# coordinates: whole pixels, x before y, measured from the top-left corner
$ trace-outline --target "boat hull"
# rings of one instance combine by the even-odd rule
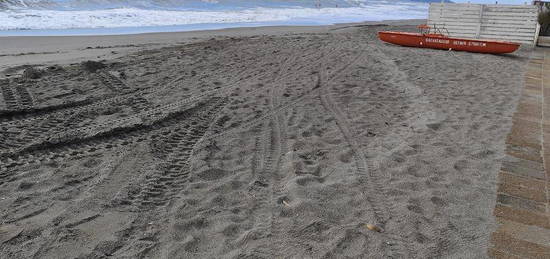
[[[452,38],[439,35],[434,35],[415,33],[399,32],[381,31],[379,35],[380,40],[390,43],[404,46],[439,49],[474,52],[479,53],[501,54],[514,52],[519,48],[520,44],[518,43],[499,41],[470,39]]]

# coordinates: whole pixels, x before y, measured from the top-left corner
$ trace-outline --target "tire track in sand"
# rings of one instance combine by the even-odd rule
[[[162,206],[166,204],[184,188],[184,185],[187,181],[190,173],[189,162],[193,148],[197,140],[201,138],[211,124],[212,119],[226,101],[223,97],[212,100],[204,109],[193,117],[195,120],[191,122],[191,118],[185,121],[184,125],[179,125],[167,140],[168,146],[167,150],[168,155],[165,162],[160,166],[161,168],[150,177],[136,198],[135,202],[139,209],[149,209],[156,206]]]
[[[272,238],[277,235],[276,230],[274,234],[273,197],[277,195],[273,191],[279,187],[279,177],[277,177],[280,165],[280,159],[283,139],[281,138],[280,131],[281,127],[280,118],[277,114],[270,117],[271,121],[260,123],[256,128],[260,130],[258,140],[256,146],[261,148],[261,155],[254,155],[254,160],[253,169],[256,168],[257,179],[260,179],[260,187],[256,195],[258,202],[258,211],[255,222],[255,230],[262,233],[262,238]],[[270,84],[268,102],[271,110],[278,106],[282,81],[286,78],[285,74],[296,60],[296,55],[291,54],[280,61],[282,63]],[[256,249],[252,253],[260,256],[270,252],[262,249]]]
[[[37,143],[19,151],[20,152],[0,156],[0,171],[7,176],[17,173],[13,168],[18,166],[46,162],[54,160],[63,159],[75,156],[78,157],[125,146],[137,142],[141,142],[149,139],[151,134],[164,128],[169,127],[182,122],[187,118],[195,118],[192,116],[206,104],[200,103],[190,107],[181,107],[175,106],[168,109],[164,110],[162,114],[152,113],[146,113],[147,116],[137,121],[132,120],[97,132],[93,127],[91,132],[70,132],[65,138],[61,137],[45,143]],[[2,179],[0,186],[4,181]]]
[[[272,253],[270,250],[280,251],[284,250],[284,245],[277,242],[277,237],[281,236],[280,229],[280,223],[278,220],[278,215],[274,212],[279,212],[285,198],[282,195],[283,186],[281,184],[282,177],[279,173],[282,161],[281,158],[282,152],[287,149],[286,138],[286,126],[287,120],[285,114],[280,113],[280,107],[286,107],[286,105],[281,105],[280,98],[283,87],[278,84],[273,84],[270,90],[269,103],[270,111],[265,117],[270,119],[269,125],[271,130],[270,134],[262,133],[262,140],[271,139],[268,143],[269,148],[266,148],[264,173],[269,173],[267,178],[272,180],[268,187],[270,188],[269,204],[275,204],[271,206],[269,235],[273,241],[270,244],[271,247],[265,251],[261,250],[253,252],[259,256]],[[335,78],[358,60],[361,54],[349,62],[343,65],[332,74],[325,77],[329,82]],[[322,86],[321,81],[318,81],[312,90],[317,90],[322,91]],[[331,58],[325,54],[318,63],[322,64]],[[328,50],[323,49],[322,51],[333,52],[337,52],[337,49],[327,47]],[[274,250],[272,246],[277,246]],[[307,96],[307,93],[301,97]],[[298,102],[291,102],[294,104]]]
[[[4,103],[6,110],[16,110],[18,107],[17,99],[16,98],[13,90],[10,86],[9,80],[5,79],[0,82],[1,86],[0,87],[4,101]]]
[[[286,148],[286,141],[284,119],[280,113],[268,113],[269,122],[260,121],[253,128],[260,131],[256,140],[256,150],[253,160],[253,173],[257,175],[257,180],[254,184],[257,188],[257,192],[254,196],[258,199],[257,214],[255,218],[255,227],[256,231],[262,233],[262,238],[268,238],[275,240],[280,234],[275,212],[282,204],[282,200],[274,199],[281,196],[282,188],[280,183],[281,177],[279,174],[281,163],[281,157],[282,153]],[[284,87],[284,80],[289,78],[287,72],[291,70],[298,57],[298,53],[289,53],[287,57],[281,60],[281,65],[278,70],[268,88],[269,95],[268,100],[269,110],[276,110],[280,105],[280,100],[281,92]],[[257,256],[262,257],[265,255],[275,256],[266,248],[261,247],[253,250],[251,256]],[[317,51],[311,51],[302,57],[317,53]],[[272,245],[278,245],[275,243],[269,243]]]
[[[15,86],[12,85],[16,82],[10,79],[0,80],[0,88],[4,99],[5,105],[6,110],[2,111],[7,113],[15,112],[24,111],[32,109],[34,106],[33,98],[26,87],[19,83]]]
[[[110,73],[104,70],[99,70],[96,74],[100,82],[106,86],[113,91],[119,93],[126,93],[130,92],[134,90],[124,82],[124,81]]]
[[[380,180],[380,176],[374,174],[372,169],[370,171],[363,150],[359,147],[353,139],[354,135],[349,123],[347,117],[339,107],[337,103],[333,100],[331,90],[331,80],[336,78],[340,73],[353,65],[364,56],[367,50],[364,46],[358,55],[349,63],[335,72],[332,76],[328,74],[326,63],[322,61],[318,78],[319,94],[323,107],[332,114],[341,133],[350,148],[351,148],[359,176],[358,180],[363,186],[368,186],[370,190],[366,190],[365,196],[372,208],[376,224],[381,225],[383,229],[392,214],[383,195],[383,186]],[[408,258],[409,252],[404,241],[399,237],[392,235],[387,235],[390,239],[392,243],[386,242],[389,246],[389,250],[387,256],[390,258]]]

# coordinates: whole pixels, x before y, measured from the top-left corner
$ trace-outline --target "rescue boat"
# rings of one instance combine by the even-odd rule
[[[389,31],[381,31],[378,33],[379,39],[386,42],[403,46],[426,48],[451,50],[460,51],[464,51],[480,53],[501,54],[514,52],[519,48],[521,44],[512,42],[490,40],[476,39],[456,38],[447,36],[448,32],[444,33],[445,29],[435,26],[421,25],[417,27],[420,29],[420,33],[399,32]]]

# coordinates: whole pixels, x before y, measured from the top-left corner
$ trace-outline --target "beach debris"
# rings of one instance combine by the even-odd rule
[[[25,69],[23,73],[23,77],[27,79],[37,79],[41,77],[42,75],[42,71],[38,69],[33,67],[28,67],[30,68]]]
[[[285,206],[290,207],[290,205],[286,200],[282,200],[282,202]]]
[[[59,65],[50,65],[52,66],[48,66],[47,69],[48,70],[53,71],[57,71],[64,70],[62,69],[64,68]]]
[[[366,225],[365,223],[365,226],[368,230],[375,231],[380,233],[383,232],[382,228],[379,227],[373,224],[371,224],[367,223]]]
[[[94,74],[97,70],[105,68],[106,66],[104,63],[96,61],[89,60],[81,63],[83,69]]]

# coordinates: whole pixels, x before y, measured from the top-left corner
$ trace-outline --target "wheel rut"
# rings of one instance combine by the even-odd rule
[[[194,145],[208,129],[214,117],[226,101],[224,98],[214,98],[205,106],[201,107],[200,111],[192,117],[178,124],[167,138],[163,140],[167,145],[166,152],[167,156],[156,172],[150,177],[142,188],[141,192],[135,197],[133,203],[140,209],[150,209],[156,206],[162,206],[167,203],[183,189],[188,179],[190,173],[189,162]]]
[[[269,230],[272,241],[272,245],[276,247],[275,251],[279,251],[283,248],[278,239],[281,235],[281,227],[278,218],[280,210],[283,205],[282,192],[283,187],[281,181],[282,177],[281,172],[282,155],[286,150],[286,116],[282,113],[273,113],[270,122],[270,133],[269,152],[266,161],[265,171],[271,179],[270,190],[270,201]],[[269,106],[270,110],[275,110],[281,103],[280,99],[285,86],[283,82],[284,76],[290,70],[292,65],[296,62],[299,53],[293,53],[289,58],[284,61],[283,65],[279,71],[276,79],[269,92]]]
[[[1,82],[1,86],[0,86],[4,100],[6,109],[7,111],[16,110],[18,107],[18,103],[13,90],[10,85],[9,80],[2,80]]]
[[[341,133],[350,149],[352,150],[358,175],[358,180],[361,184],[369,189],[365,191],[365,196],[372,209],[374,218],[377,224],[384,228],[393,213],[391,205],[389,205],[384,196],[384,187],[380,176],[375,174],[374,170],[370,170],[366,160],[366,156],[362,149],[358,147],[354,139],[354,134],[351,128],[347,117],[334,100],[332,96],[331,85],[331,81],[336,78],[344,70],[353,65],[364,56],[367,47],[363,47],[358,55],[353,58],[351,62],[339,69],[334,74],[329,75],[326,64],[321,63],[318,81],[319,89],[319,97],[324,108],[332,114]],[[388,233],[386,234],[390,241],[386,242],[387,246],[386,255],[390,258],[407,258],[410,254],[406,241],[398,235]]]
[[[0,81],[0,88],[4,99],[5,105],[6,110],[0,112],[0,114],[5,113],[12,113],[23,112],[32,109],[34,105],[33,99],[27,88],[21,84],[9,79],[5,79]]]
[[[207,106],[210,101],[206,101],[187,108],[173,107],[172,110],[165,110],[163,114],[151,113],[150,117],[125,121],[114,126],[98,131],[96,127],[92,127],[91,131],[69,131],[64,134],[47,139],[47,141],[36,143],[10,153],[3,153],[0,157],[2,164],[0,171],[11,171],[15,172],[14,168],[23,165],[45,162],[58,159],[63,159],[71,157],[80,157],[129,145],[133,143],[149,140],[155,132],[171,126],[176,125],[187,118],[193,118],[194,114],[203,109],[202,106]],[[217,100],[221,98],[216,98],[212,100]]]
[[[265,233],[265,226],[269,226],[267,236],[271,239],[270,248],[255,250],[255,252],[262,252],[257,255],[269,253],[273,251],[272,246],[278,247],[277,251],[284,250],[284,246],[289,244],[282,244],[278,239],[282,234],[281,229],[281,223],[279,220],[279,214],[285,205],[285,198],[283,194],[283,187],[281,181],[283,177],[280,171],[282,160],[282,154],[287,151],[286,137],[287,125],[289,121],[288,115],[282,111],[293,107],[307,96],[316,91],[322,91],[324,82],[318,80],[313,88],[293,101],[282,104],[280,100],[281,93],[284,89],[283,84],[273,84],[269,90],[268,100],[270,111],[242,128],[251,125],[257,129],[263,129],[260,134],[260,139],[256,142],[261,144],[263,152],[261,156],[255,156],[264,158],[263,163],[259,162],[253,164],[263,164],[263,168],[259,171],[267,176],[261,178],[270,183],[265,185],[269,188],[268,193],[264,192],[259,196],[260,200],[269,199],[268,202],[261,202],[260,206],[270,206],[269,218],[266,218],[266,213],[259,213],[257,218],[267,223],[262,223],[257,226],[260,232]],[[325,76],[330,80],[334,79],[341,73],[358,60],[358,57],[338,68],[329,76]],[[333,52],[338,50],[327,48],[327,52]],[[328,60],[331,58],[327,56],[320,60]],[[364,171],[368,170],[364,162]],[[228,134],[225,132],[217,136]],[[292,113],[292,117],[297,116]],[[262,127],[259,125],[268,125]]]
[[[97,73],[97,75],[98,79],[106,86],[114,92],[119,93],[125,93],[133,91],[134,90],[123,81],[119,78],[108,72],[103,70],[102,70]]]
[[[256,177],[264,188],[260,189],[256,196],[258,200],[258,210],[256,218],[256,230],[262,233],[262,237],[276,241],[280,234],[276,213],[282,204],[278,199],[281,195],[280,171],[281,155],[285,147],[285,140],[281,133],[285,126],[280,122],[283,120],[280,114],[273,113],[268,122],[262,122],[258,125],[254,127],[259,133],[256,143],[256,147],[260,152],[261,155],[255,155],[252,164],[253,170],[257,175]],[[268,93],[269,91],[268,101],[270,110],[274,110],[280,103],[281,93],[284,87],[283,80],[288,77],[287,73],[295,63],[297,59],[296,53],[290,53],[286,58],[281,60],[281,64],[278,70],[269,86]],[[270,253],[268,248],[259,248],[253,253],[263,254]]]

